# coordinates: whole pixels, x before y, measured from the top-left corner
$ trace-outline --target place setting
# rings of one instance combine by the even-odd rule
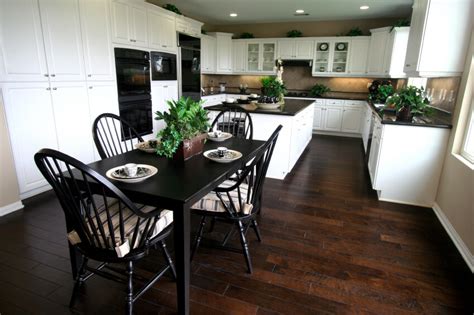
[[[216,129],[212,130],[214,131],[208,132],[207,137],[210,141],[217,142],[222,142],[231,138],[232,138],[232,134],[227,132],[224,132],[220,130]]]
[[[159,171],[156,167],[149,165],[143,164],[127,163],[127,164],[115,167],[111,169],[106,172],[106,177],[113,180],[129,183],[136,183],[141,182],[155,175]]]
[[[242,153],[238,151],[229,149],[225,147],[219,147],[216,149],[208,150],[203,153],[204,157],[215,162],[222,163],[229,163],[237,160],[241,158],[242,157]]]

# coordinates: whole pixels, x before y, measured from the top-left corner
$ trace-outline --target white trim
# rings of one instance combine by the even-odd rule
[[[8,205],[1,207],[0,208],[0,217],[8,214],[21,209],[25,206],[23,204],[20,199],[19,201],[17,201]]]
[[[20,199],[23,200],[34,196],[44,192],[52,189],[52,188],[48,183],[47,185],[39,187],[35,189],[27,191],[28,192],[22,193],[20,195]]]
[[[463,241],[441,209],[436,202],[433,207],[434,212],[443,226],[453,242],[464,259],[470,269],[473,274],[474,272],[474,255],[470,251],[466,244]]]
[[[389,202],[393,203],[409,205],[422,207],[429,208],[433,206],[431,205],[425,204],[412,202],[399,200],[380,197],[383,193],[381,190],[377,190],[379,198],[378,197],[379,201]]]
[[[361,138],[361,134],[357,133],[351,133],[337,132],[325,131],[317,130],[313,129],[312,133],[315,134],[321,135],[336,136],[344,137],[357,138]]]

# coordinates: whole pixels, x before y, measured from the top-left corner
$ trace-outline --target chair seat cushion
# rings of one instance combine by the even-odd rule
[[[101,223],[107,237],[107,245],[105,245],[103,238],[99,237],[101,247],[105,247],[109,246],[112,248],[121,245],[120,222],[120,211],[121,209],[123,220],[123,228],[125,239],[129,241],[130,247],[132,249],[139,246],[141,237],[147,226],[148,220],[138,216],[133,211],[126,207],[121,203],[118,202],[108,203],[108,209],[110,214],[111,224],[114,234],[114,241],[112,238],[112,234],[109,229],[109,223],[108,221],[105,207],[102,208],[99,213]],[[155,237],[168,226],[173,222],[173,212],[169,210],[162,210],[156,222],[153,227],[149,227],[149,240]],[[156,208],[144,205],[136,205],[142,212],[146,213],[154,211]],[[100,229],[97,225],[97,221],[95,218],[91,221],[87,220],[91,232],[94,228]],[[132,243],[135,230],[138,224],[138,233],[136,233],[136,238],[132,245]],[[153,223],[154,219],[150,222]]]
[[[225,206],[214,191],[212,191],[192,206],[192,210],[197,210],[222,213],[228,212],[225,207],[226,206],[233,211],[229,198],[226,193],[221,193],[222,198],[225,202]],[[248,193],[248,185],[243,182],[240,186],[240,194],[242,202],[242,208],[239,201],[239,197],[237,188],[229,192],[232,202],[236,209],[237,213],[241,213],[246,215],[250,213],[253,207],[252,205],[246,202]],[[227,180],[220,185],[219,184],[219,188],[227,188],[235,185],[235,182],[231,180]]]

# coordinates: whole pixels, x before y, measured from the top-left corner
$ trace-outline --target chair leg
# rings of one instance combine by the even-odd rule
[[[77,294],[80,287],[84,281],[83,275],[84,275],[85,268],[87,264],[88,258],[83,256],[82,259],[82,263],[77,276],[70,301],[69,306],[69,308],[72,308],[74,306],[75,302],[75,298]]]
[[[126,297],[127,309],[127,315],[132,315],[133,313],[133,262],[129,261],[126,267],[126,272],[128,277],[127,286],[127,293]]]
[[[221,245],[224,246],[226,245],[228,241],[232,236],[234,232],[234,226],[232,225],[229,231],[224,238],[224,239]]]
[[[170,255],[165,242],[163,241],[160,242],[160,243],[163,253],[164,256],[167,261],[168,265],[169,265],[173,276],[175,280],[177,279],[176,270],[172,259]]]
[[[253,228],[256,234],[257,238],[259,242],[262,242],[260,230],[258,226],[257,222],[254,218],[251,222]]]
[[[203,231],[206,223],[207,217],[205,216],[203,216],[201,220],[200,226],[195,241],[192,251],[190,259],[192,261],[195,254],[199,246],[202,239]]]
[[[243,251],[243,253],[245,257],[248,269],[248,273],[252,274],[252,265],[250,256],[249,251],[249,249],[246,237],[245,236],[245,230],[242,222],[240,221],[238,221],[238,226],[240,234],[240,239]]]
[[[213,232],[215,226],[216,218],[217,217],[212,217],[212,218],[208,232],[210,233]]]

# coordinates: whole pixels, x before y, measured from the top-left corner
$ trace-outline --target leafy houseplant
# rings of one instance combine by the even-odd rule
[[[175,5],[169,3],[167,4],[166,4],[162,7],[165,9],[175,13],[179,15],[183,15],[182,14],[180,11]]]
[[[240,38],[245,39],[254,38],[254,34],[247,32],[245,32],[241,34],[240,37]]]
[[[157,154],[170,158],[172,157],[179,160],[185,160],[202,151],[204,142],[209,125],[207,114],[206,110],[202,108],[203,101],[196,102],[189,98],[182,97],[177,101],[167,101],[169,108],[169,112],[165,112],[157,111],[155,120],[163,120],[167,126],[156,135],[161,140],[156,150]]]
[[[300,37],[302,36],[302,32],[298,30],[291,30],[287,32],[287,37]]]
[[[392,32],[394,28],[399,27],[403,27],[410,26],[410,21],[407,19],[401,19],[399,20],[394,24],[390,30],[390,32]]]
[[[355,28],[351,28],[345,35],[346,36],[362,36],[363,34],[362,30],[358,27],[353,27]]]
[[[379,85],[375,93],[371,94],[370,94],[369,98],[373,103],[378,104],[385,104],[386,100],[392,95],[394,94],[394,89],[392,85],[390,84],[382,84],[384,85]]]
[[[272,76],[262,77],[261,80],[262,87],[261,90],[263,95],[271,97],[278,97],[280,101],[283,101],[283,97],[287,92],[286,88],[283,82]]]
[[[327,93],[331,91],[329,87],[328,87],[323,84],[315,84],[311,89],[310,91],[310,95],[316,97],[320,97]]]
[[[409,86],[403,88],[399,91],[387,99],[387,103],[386,107],[391,108],[396,110],[397,114],[397,120],[404,121],[411,121],[414,115],[418,116],[431,113],[431,107],[429,107],[429,101],[424,97],[424,93],[423,88],[418,88],[415,86]]]

